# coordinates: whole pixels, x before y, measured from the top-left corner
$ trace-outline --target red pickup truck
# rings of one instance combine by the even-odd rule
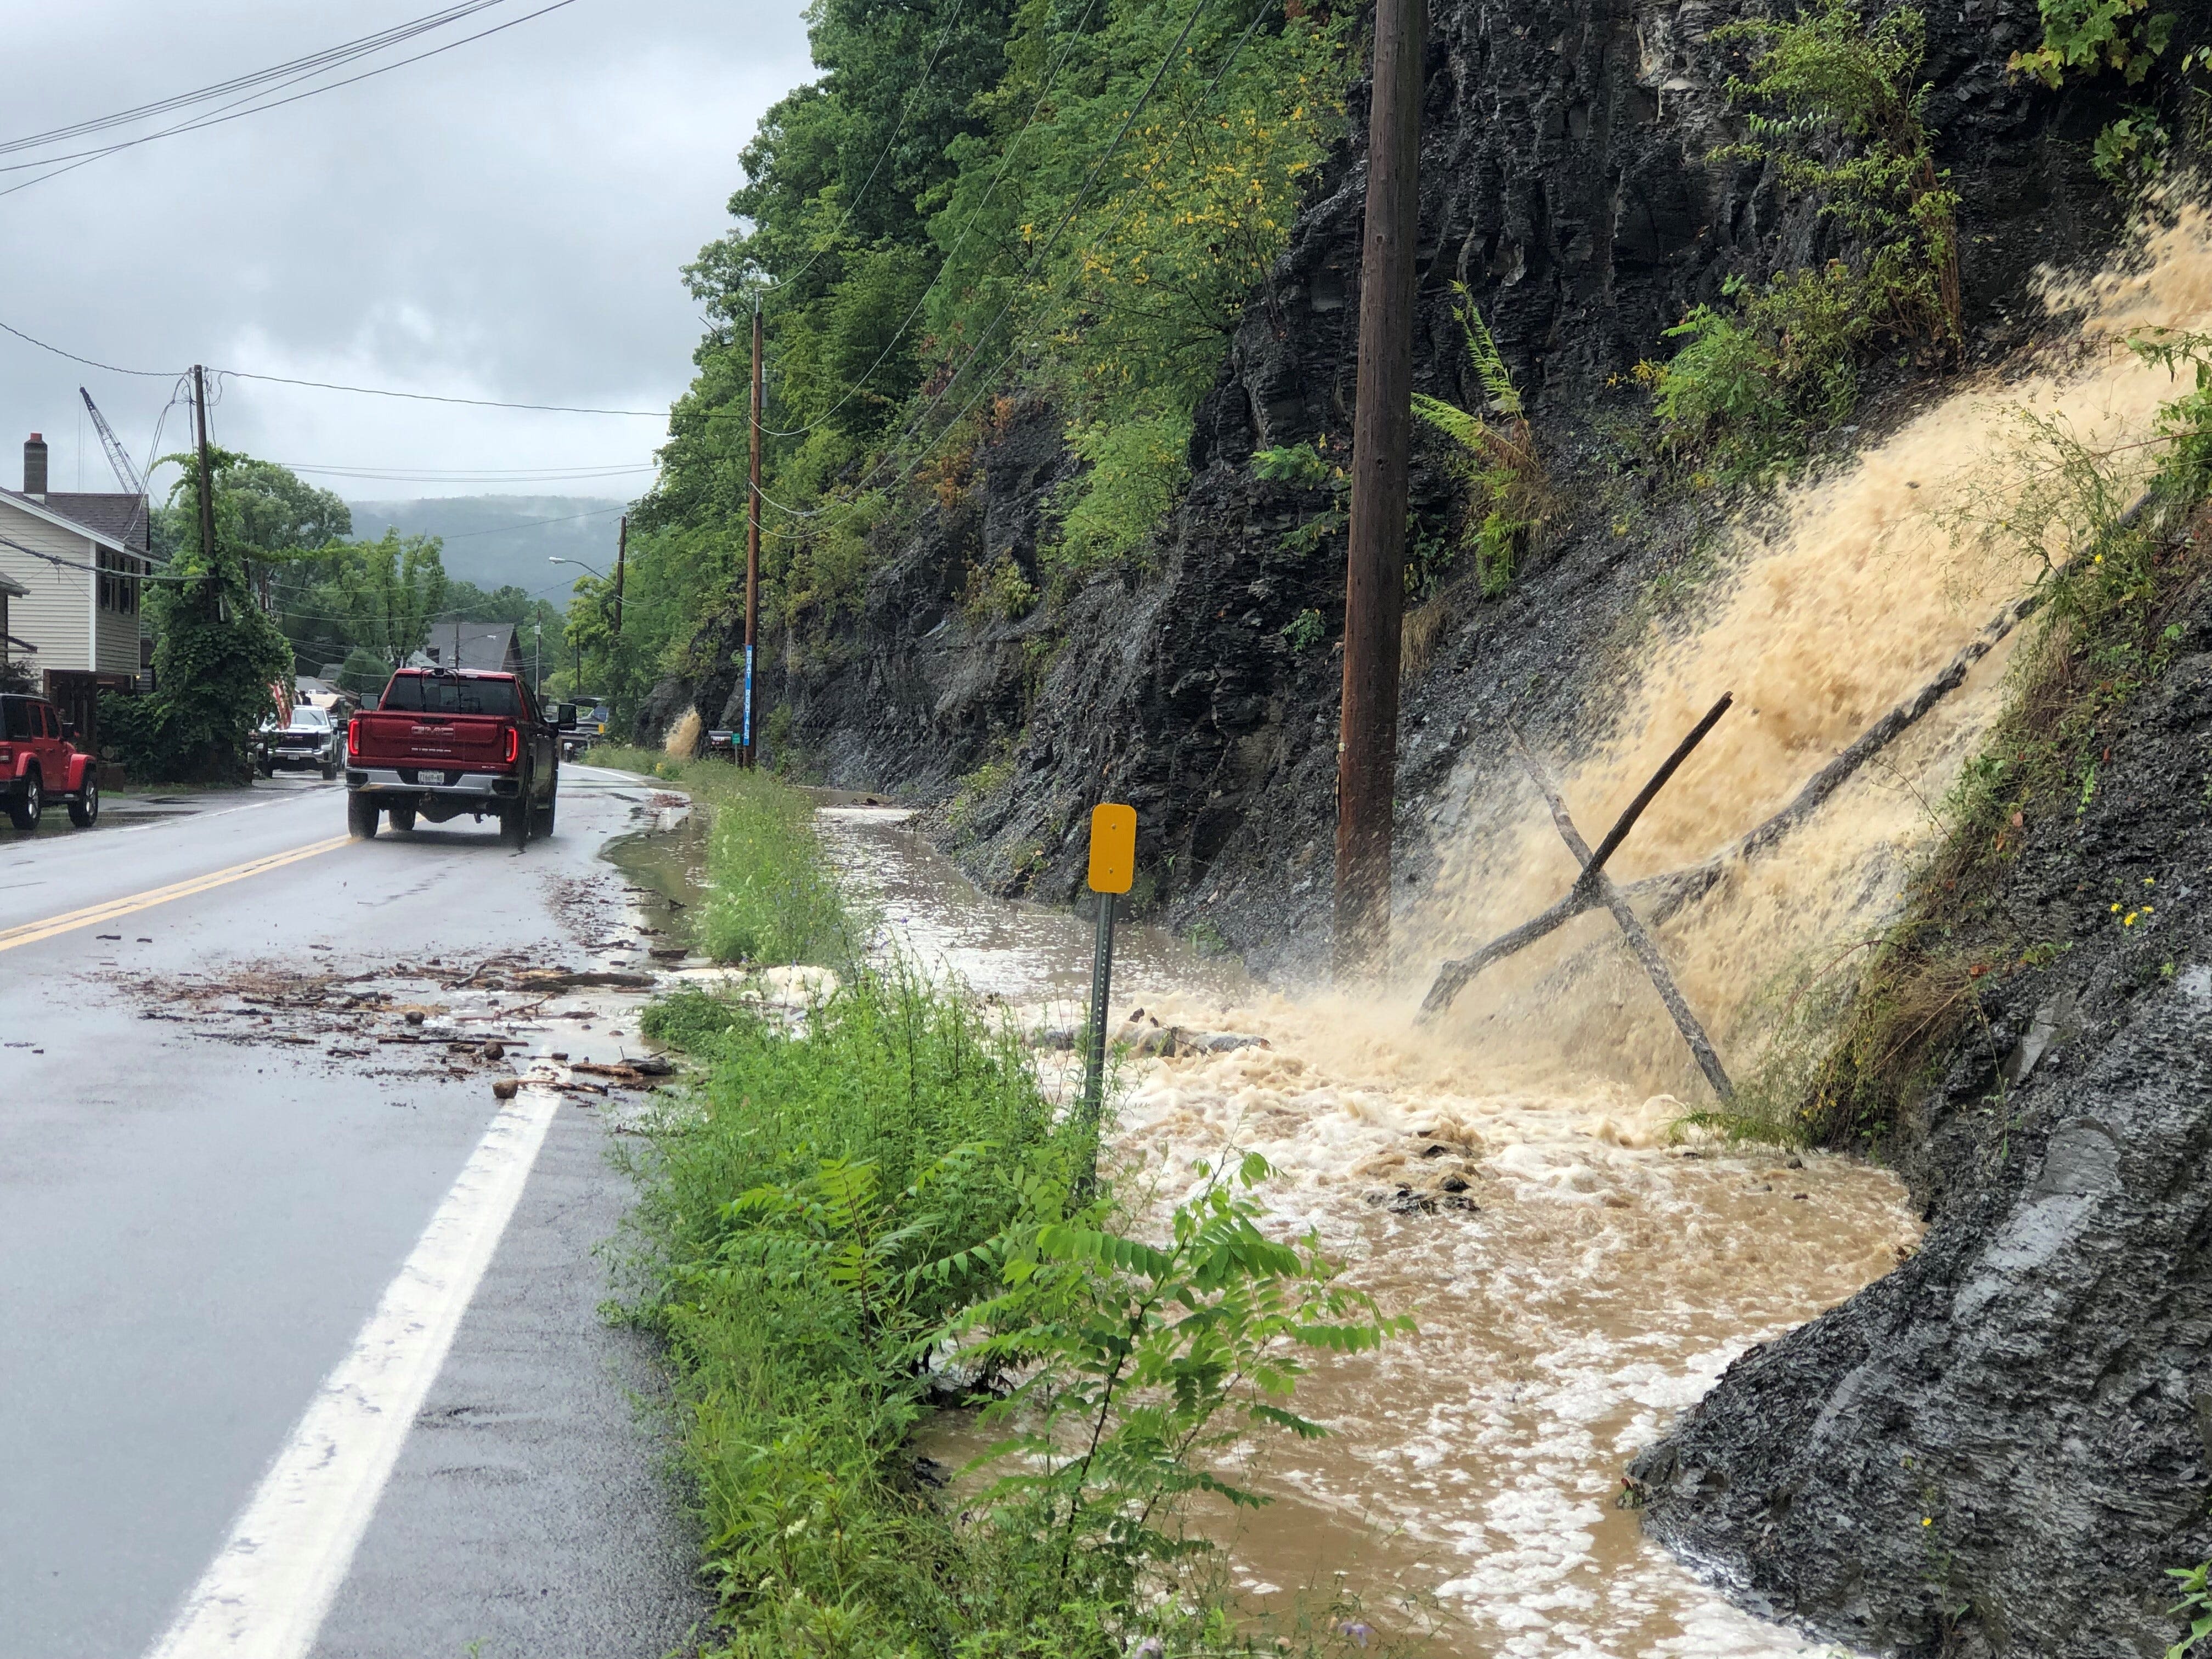
[[[547,720],[526,683],[513,674],[434,668],[400,670],[389,681],[377,708],[354,715],[348,726],[349,830],[356,838],[372,838],[384,816],[395,831],[412,830],[418,817],[439,824],[462,815],[496,816],[502,837],[518,850],[554,830],[559,764],[558,732],[574,727],[574,707],[561,704],[554,719]]]

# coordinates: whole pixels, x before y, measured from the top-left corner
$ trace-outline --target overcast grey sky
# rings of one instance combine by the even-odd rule
[[[0,198],[0,321],[76,353],[125,368],[179,371],[194,362],[283,376],[508,400],[659,410],[687,384],[700,324],[677,270],[723,228],[740,151],[768,105],[810,75],[799,0],[575,0],[547,15],[416,64],[270,112],[142,145]],[[6,52],[0,56],[0,143],[135,106],[338,45],[441,9],[441,0],[210,0],[189,8],[142,0],[6,5]],[[212,420],[216,440],[291,465],[430,473],[644,465],[665,433],[662,421],[473,410],[230,380]],[[34,429],[48,438],[55,489],[117,487],[76,396],[84,384],[143,466],[173,383],[86,369],[0,334],[0,483],[20,488],[20,444]],[[362,480],[307,475],[354,500],[494,490],[623,496],[645,488],[648,475],[557,481]],[[356,73],[537,10],[548,0],[499,0],[488,9],[342,72]],[[161,448],[179,448],[188,429],[181,407],[169,415]],[[0,152],[9,166],[49,152]],[[0,191],[35,173],[0,172]]]

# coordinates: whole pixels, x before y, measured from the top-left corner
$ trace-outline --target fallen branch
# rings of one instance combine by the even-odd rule
[[[1734,861],[1761,856],[1809,817],[1870,760],[1933,710],[1945,696],[1962,685],[1970,670],[2042,604],[2041,593],[2032,593],[2009,605],[1912,697],[1889,710],[1813,776],[1784,808],[1699,865],[1632,882],[1621,893],[1627,904],[1639,906],[1645,926],[1657,927],[1717,887]],[[1468,957],[1443,963],[1420,1010],[1424,1019],[1443,1012],[1471,981],[1492,963],[1516,953],[1600,903],[1597,896],[1580,879],[1565,897],[1540,915],[1481,946]],[[1631,808],[1638,813],[1694,743],[1687,739]],[[1709,714],[1693,737],[1701,737],[1717,714]]]
[[[1724,694],[1682,740],[1613,825],[1595,852],[1589,854],[1573,887],[1563,899],[1534,919],[1482,946],[1469,957],[1443,963],[1421,1007],[1424,1018],[1443,1012],[1467,983],[1493,962],[1524,949],[1599,902],[1597,883],[1607,862],[1660,790],[1730,706],[1733,694]]]
[[[1510,727],[1508,737],[1550,808],[1556,827],[1584,871],[1577,884],[1593,882],[1598,900],[1609,909],[1711,1086],[1723,1103],[1733,1103],[1735,1092],[1712,1044],[1671,976],[1651,935],[1583,842],[1553,779]],[[1692,738],[1701,737],[1726,706],[1725,698]],[[1639,799],[1638,811],[1656,791],[1656,787]],[[1676,754],[1686,754],[1687,744]]]

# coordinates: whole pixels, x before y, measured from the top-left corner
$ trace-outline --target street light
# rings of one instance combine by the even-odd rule
[[[608,580],[605,573],[589,565],[584,562],[557,556],[549,556],[549,562],[556,564],[572,564],[586,569],[591,574],[603,581]]]

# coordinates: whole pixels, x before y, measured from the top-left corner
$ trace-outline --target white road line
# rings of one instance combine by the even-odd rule
[[[519,1199],[561,1098],[552,1088],[526,1085],[496,1116],[341,1364],[327,1376],[214,1560],[148,1659],[305,1659],[374,1510],[409,1432]]]

